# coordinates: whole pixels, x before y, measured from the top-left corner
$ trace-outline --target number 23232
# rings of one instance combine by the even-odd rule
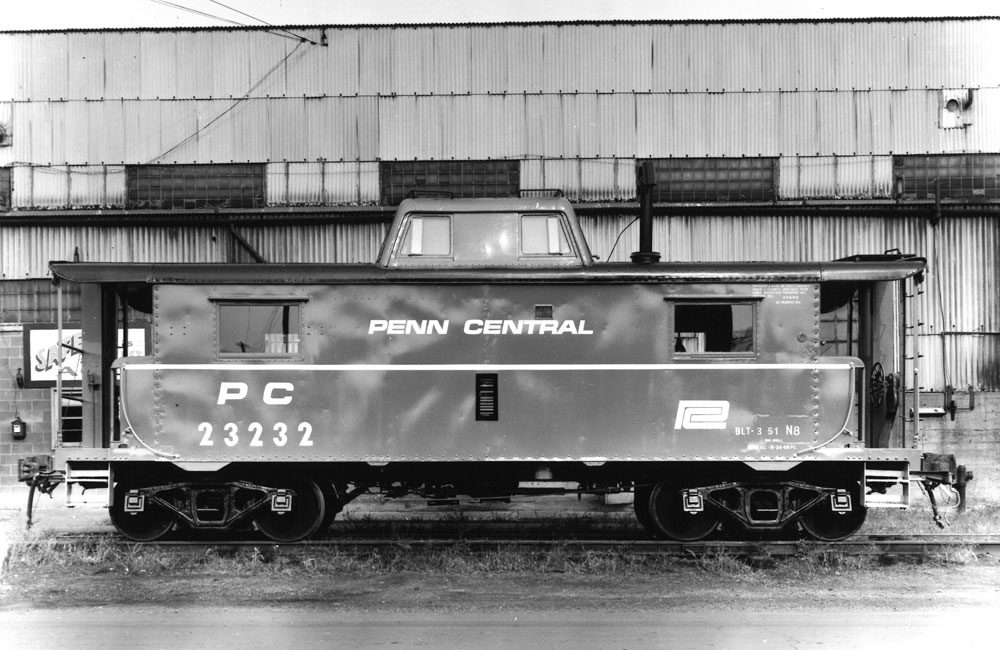
[[[283,447],[289,444],[293,446],[306,447],[313,446],[312,433],[312,425],[307,422],[300,423],[294,431],[290,431],[287,424],[280,422],[274,424],[270,431],[265,432],[265,427],[261,423],[255,422],[251,423],[245,431],[241,431],[237,423],[229,422],[222,427],[221,437],[222,443],[229,447],[237,446],[243,440],[249,439],[248,446],[253,447],[263,447],[267,445]],[[214,446],[216,441],[215,431],[213,425],[207,422],[203,422],[198,425],[198,431],[202,435],[199,446]]]

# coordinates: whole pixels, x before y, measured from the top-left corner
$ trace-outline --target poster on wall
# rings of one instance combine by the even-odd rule
[[[37,324],[24,326],[24,367],[25,387],[29,388],[52,387],[57,385],[57,377],[61,373],[63,386],[81,386],[83,377],[82,366],[82,330],[78,324],[64,325],[62,331],[62,363],[60,368],[58,328],[56,324]],[[128,356],[142,356],[146,354],[148,333],[146,327],[133,327],[128,329]],[[117,349],[121,349],[124,331],[119,328]]]

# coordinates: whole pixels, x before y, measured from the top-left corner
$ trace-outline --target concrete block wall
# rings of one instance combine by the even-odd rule
[[[0,326],[0,504],[5,504],[16,498],[19,503],[26,498],[26,489],[18,480],[18,459],[26,456],[51,455],[51,409],[50,392],[48,388],[18,389],[16,382],[16,370],[23,365],[23,331],[20,325],[5,324]],[[27,424],[27,438],[22,441],[14,441],[11,432],[11,423],[17,415]]]
[[[959,410],[953,422],[948,414],[939,418],[925,418],[921,421],[922,443],[921,448],[930,452],[954,454],[958,463],[967,467],[974,475],[974,480],[967,485],[967,500],[969,505],[987,502],[1000,502],[1000,393],[996,392],[975,393],[975,408],[971,411]],[[943,403],[941,394],[923,394],[921,405],[941,407]],[[960,409],[967,408],[969,401],[968,393],[959,393],[954,397]]]

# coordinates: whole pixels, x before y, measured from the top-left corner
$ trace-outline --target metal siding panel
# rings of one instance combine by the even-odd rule
[[[443,26],[434,28],[431,32],[432,51],[431,69],[434,77],[430,80],[432,93],[440,94],[464,94],[470,91],[474,84],[473,77],[471,52],[473,48],[473,29],[468,27]]]
[[[272,205],[318,205],[324,203],[322,163],[296,163],[282,162],[266,164],[266,180],[267,202]]]
[[[140,74],[139,85],[141,98],[167,98],[176,97],[177,93],[176,44],[172,34],[168,32],[144,32],[139,32],[139,40]]]
[[[387,224],[326,224],[319,226],[291,226],[245,227],[239,231],[265,259],[273,263],[371,263],[375,258],[387,229]]]
[[[249,71],[247,86],[238,92],[240,96],[244,95],[256,84],[261,84],[252,91],[254,97],[271,96],[279,97],[289,95],[287,70],[301,58],[303,48],[310,47],[304,43],[297,52],[283,65],[278,65],[296,47],[296,43],[288,39],[278,37],[263,31],[247,31]]]
[[[23,164],[51,164],[51,153],[52,143],[51,130],[52,126],[51,117],[51,104],[47,102],[41,103],[15,102],[12,107],[13,142],[11,148],[13,152],[13,159]]]
[[[288,178],[291,172],[289,168],[290,163],[284,162],[273,162],[265,165],[265,201],[267,205],[286,205],[289,201],[289,182]]]
[[[544,169],[543,168],[544,187],[562,189],[566,197],[571,201],[580,200],[580,161],[574,160],[562,160],[548,159],[543,161]]]
[[[225,243],[228,236],[224,229],[210,228],[150,228],[138,226],[122,227],[60,227],[43,226],[6,229],[0,240],[3,254],[0,263],[4,278],[16,279],[49,277],[48,260],[72,260],[77,250],[82,261],[131,262],[225,262]]]
[[[360,203],[360,174],[359,163],[355,161],[336,163],[329,162],[323,163],[322,175],[323,173],[324,201],[329,204],[355,204]]]
[[[20,209],[29,208],[34,206],[34,189],[33,184],[34,168],[27,166],[13,166],[11,170],[11,183],[12,187],[11,198],[11,207],[14,209]]]
[[[127,197],[125,166],[105,166],[105,189],[104,204],[108,207],[125,207]]]
[[[377,162],[358,162],[359,174],[359,202],[363,204],[374,204],[378,203],[380,196],[379,167]]]
[[[41,34],[37,33],[24,35],[30,44],[28,51],[24,53],[29,57],[26,62],[26,83],[28,91],[28,98],[35,100],[60,99],[67,97],[68,58],[66,44],[68,34]]]
[[[620,200],[617,183],[617,165],[615,160],[601,159],[603,160],[580,160],[580,201],[611,201]]]
[[[505,48],[507,30],[500,30],[485,26],[473,26],[468,28],[465,56],[469,58],[469,76],[466,87],[458,86],[455,92],[468,92],[480,94],[486,93],[498,88],[511,88],[507,72],[507,58],[517,56],[517,52]],[[456,52],[460,57],[462,52]]]
[[[102,207],[104,203],[105,187],[104,170],[103,166],[79,166],[67,168],[66,179],[68,186],[68,206],[81,207]]]
[[[599,114],[598,127],[598,135],[599,139],[598,154],[603,157],[618,157],[635,155],[637,139],[636,135],[636,99],[635,95],[614,94],[598,96],[597,101]]]
[[[0,75],[0,102],[13,99],[20,96],[19,87],[23,75],[22,60],[19,50],[24,40],[13,34],[0,34],[0,61],[4,61],[7,67],[5,74]]]
[[[381,113],[383,99],[374,97],[362,97],[355,100],[357,125],[356,126],[357,152],[356,157],[360,160],[376,160],[380,158],[381,137]]]
[[[546,67],[545,48],[547,40],[544,36],[546,28],[539,26],[522,26],[514,25],[507,29],[508,41],[507,51],[510,53],[507,59],[508,81],[510,92],[532,93],[544,90],[551,91],[552,89],[545,86],[544,77]]]
[[[141,87],[140,38],[139,32],[132,31],[109,32],[105,35],[103,59],[104,77],[104,84],[102,95],[105,99],[134,98],[140,97],[142,92]]]
[[[526,189],[545,188],[546,184],[544,172],[545,167],[544,162],[540,159],[528,159],[520,161],[519,170],[520,184],[522,188]]]
[[[67,58],[66,85],[60,97],[77,99],[84,98],[99,98],[104,96],[104,69],[105,47],[103,33],[66,33],[66,54]]]
[[[391,89],[396,88],[393,64],[392,36],[393,29],[367,28],[359,31],[359,59],[360,63],[359,86],[358,92],[362,95],[391,94]]]
[[[210,68],[211,74],[203,74],[206,83],[211,83],[212,90],[200,98],[233,98],[243,96],[252,86],[249,51],[252,46],[250,42],[251,36],[249,32],[232,30],[219,33],[212,41],[212,64]]]
[[[413,107],[416,97],[379,97],[379,108],[377,126],[378,159],[384,160],[415,159],[416,155],[411,139],[412,129],[415,125],[408,122],[416,112]]]
[[[443,93],[513,93],[546,90],[572,92],[773,90],[829,90],[943,87],[995,87],[998,82],[994,63],[1000,56],[1000,21],[994,20],[865,22],[494,25],[327,28],[328,48],[302,43],[294,57],[253,94],[263,96]],[[259,30],[58,32],[8,35],[15,71],[12,82],[17,99],[176,97],[180,98],[239,97],[297,45],[292,40]],[[305,29],[310,38],[320,38],[320,29]]]

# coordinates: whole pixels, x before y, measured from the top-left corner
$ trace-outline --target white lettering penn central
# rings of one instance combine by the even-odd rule
[[[724,429],[727,425],[730,403],[724,400],[679,400],[674,429]]]

